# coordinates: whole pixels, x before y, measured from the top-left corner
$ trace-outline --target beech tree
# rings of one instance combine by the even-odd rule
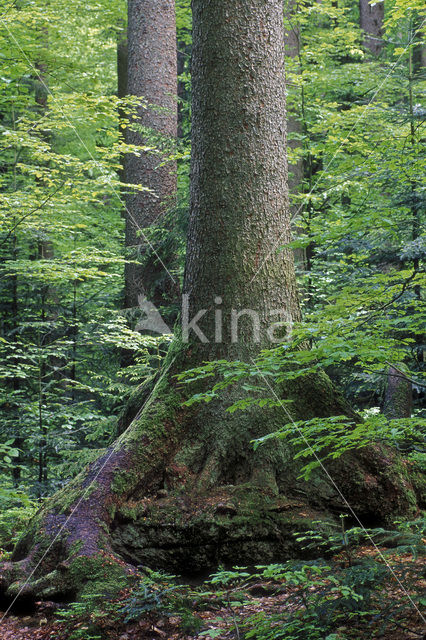
[[[337,415],[356,417],[325,374],[318,373],[286,382],[274,392],[290,408],[284,412],[282,403],[232,414],[225,409],[232,403],[249,400],[256,390],[230,386],[223,395],[201,405],[190,402],[194,394],[205,393],[211,387],[203,380],[181,387],[175,374],[214,358],[252,363],[263,347],[271,346],[280,336],[289,339],[289,327],[300,315],[291,250],[277,250],[289,240],[285,121],[284,44],[281,1],[193,0],[193,109],[191,205],[181,331],[171,347],[159,379],[124,434],[40,510],[17,545],[10,562],[2,564],[1,590],[10,598],[21,594],[29,598],[75,597],[77,593],[106,592],[120,588],[137,564],[196,572],[229,561],[240,563],[294,557],[300,551],[291,532],[312,528],[312,520],[348,511],[347,496],[356,515],[372,524],[414,511],[414,493],[401,468],[392,466],[393,453],[377,447],[346,455],[328,469],[336,484],[320,470],[307,482],[298,478],[298,463],[286,441],[279,441],[253,451],[249,441],[294,420]],[[139,398],[146,397],[146,389],[140,389]]]

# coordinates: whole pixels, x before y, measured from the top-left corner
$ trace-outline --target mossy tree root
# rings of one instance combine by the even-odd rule
[[[291,533],[312,527],[312,520],[333,518],[349,509],[340,492],[320,469],[307,483],[298,479],[298,466],[285,443],[272,443],[253,452],[250,440],[283,426],[283,414],[280,408],[227,413],[224,399],[201,406],[183,407],[186,396],[170,370],[166,369],[140,413],[117,441],[70,483],[51,498],[33,519],[26,533],[18,543],[10,561],[1,566],[0,590],[11,600],[18,595],[28,598],[71,599],[83,593],[111,594],[121,589],[136,573],[135,564],[172,568],[177,572],[207,569],[220,562],[235,563],[293,557],[302,554]],[[416,502],[404,465],[391,453],[380,447],[371,447],[344,457],[330,465],[329,472],[358,515],[368,524],[389,522],[394,518],[415,513]],[[294,398],[292,412],[295,419],[351,413],[326,376],[316,376],[304,380],[286,394]],[[229,403],[236,399],[230,391]]]
[[[27,530],[15,547],[10,561],[0,566],[0,592],[10,600],[18,596],[28,599],[41,598],[69,599],[88,591],[110,592],[114,584],[122,589],[128,577],[135,574],[135,567],[125,562],[112,550],[109,531],[117,509],[137,490],[154,491],[159,479],[163,478],[163,469],[176,444],[186,410],[182,406],[183,399],[174,382],[168,375],[164,375],[146,404],[143,412],[135,418],[126,431],[99,457],[46,503],[33,518]]]

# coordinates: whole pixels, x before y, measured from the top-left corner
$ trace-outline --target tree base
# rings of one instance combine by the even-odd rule
[[[329,471],[338,486],[338,491],[320,469],[308,483],[295,479],[291,492],[275,493],[268,484],[261,486],[248,482],[244,484],[215,487],[204,493],[170,492],[161,488],[157,494],[138,501],[126,502],[117,512],[111,527],[111,545],[117,555],[130,563],[163,569],[181,575],[192,575],[211,571],[220,566],[264,564],[298,558],[313,558],[326,553],[326,547],[308,549],[296,539],[310,531],[324,534],[324,539],[341,528],[340,514],[347,515],[346,526],[391,527],[396,518],[414,516],[417,508],[415,498],[404,463],[389,451],[372,448],[350,455],[330,465]],[[347,495],[350,499],[349,505],[345,499]]]
[[[0,590],[7,598],[46,599],[73,599],[88,592],[109,598],[137,576],[136,566],[141,564],[182,574],[205,572],[222,564],[259,564],[307,556],[293,534],[315,529],[314,520],[337,521],[340,513],[354,514],[367,526],[390,524],[394,519],[413,516],[416,511],[416,498],[404,464],[394,453],[377,446],[348,454],[326,466],[334,482],[319,468],[307,483],[298,478],[298,464],[284,442],[271,442],[254,451],[249,441],[276,429],[283,424],[282,410],[278,408],[229,413],[224,410],[224,399],[201,406],[183,407],[186,396],[167,367],[144,408],[114,444],[62,490],[53,496],[31,522],[27,532],[16,546],[11,562],[1,565]],[[351,413],[326,376],[315,376],[299,381],[285,396],[295,398],[291,407],[294,419]],[[174,372],[184,368],[175,365]],[[228,396],[229,404],[236,400]]]
[[[228,566],[239,564],[251,565],[308,556],[296,541],[294,534],[307,531],[315,527],[312,523],[324,515],[300,502],[264,494],[249,487],[222,487],[204,497],[198,496],[182,498],[168,497],[125,505],[117,514],[111,531],[112,547],[116,553],[130,562],[166,570],[181,575],[195,575],[213,570],[222,564]]]

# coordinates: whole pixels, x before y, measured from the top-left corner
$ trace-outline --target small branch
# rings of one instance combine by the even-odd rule
[[[377,314],[390,306],[400,298],[405,292],[409,284],[416,276],[418,272],[415,270],[402,284],[401,291],[390,300],[377,309],[367,318],[358,325],[358,329],[364,325],[374,318]]]
[[[405,379],[409,381],[413,384],[421,387],[426,388],[426,384],[424,384],[412,378],[407,375],[401,370],[393,364],[387,361],[385,361],[387,365],[388,365],[394,369],[400,374],[399,376],[394,374],[391,376],[396,377]]]

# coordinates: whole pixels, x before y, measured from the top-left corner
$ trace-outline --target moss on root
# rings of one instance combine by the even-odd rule
[[[125,568],[124,563],[121,567],[115,558],[101,552],[95,556],[89,557],[77,556],[71,561],[69,569],[66,576],[66,581],[71,588],[80,595],[98,595],[108,597],[112,597],[129,585],[132,580]]]
[[[97,595],[110,598],[116,595],[134,580],[125,569],[125,564],[121,565],[113,558],[102,552],[100,552],[94,556],[89,557],[76,554],[75,557],[57,565],[57,568],[37,579],[29,580],[23,589],[22,581],[18,580],[9,586],[6,595],[11,599],[17,596],[30,597],[34,594],[43,599],[60,599],[71,600],[88,595]]]
[[[60,514],[68,514],[75,505],[81,500],[88,500],[91,494],[95,492],[98,488],[96,482],[92,482],[82,493],[81,480],[81,474],[72,480],[64,487],[53,495],[49,504],[49,508]]]

